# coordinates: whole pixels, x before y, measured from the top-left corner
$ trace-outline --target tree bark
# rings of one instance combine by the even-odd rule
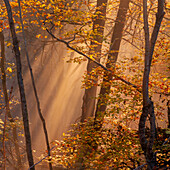
[[[105,99],[106,96],[109,95],[111,86],[110,83],[110,82],[112,79],[114,73],[115,67],[115,63],[116,63],[119,52],[120,45],[123,33],[123,31],[125,24],[126,17],[129,6],[130,0],[120,0],[119,8],[118,11],[114,27],[111,41],[110,50],[108,57],[108,61],[106,65],[107,70],[108,69],[112,69],[113,73],[105,71],[104,75],[103,84],[101,88],[99,96],[101,96],[97,103],[97,107],[95,113],[95,118],[94,125],[97,125],[96,130],[99,130],[101,127],[103,122],[104,116],[104,114],[106,110],[107,104],[103,104],[102,98],[103,99]],[[107,81],[109,83],[106,85]],[[101,104],[102,102],[102,106]]]
[[[5,63],[5,49],[4,36],[3,32],[0,32],[1,49],[1,67],[2,79],[1,77],[2,82],[2,86],[4,94],[6,110],[6,113],[10,122],[13,123],[14,121],[14,120],[10,112],[9,101],[8,93],[7,91],[6,80]],[[14,126],[12,129],[13,138],[14,142],[15,150],[17,158],[17,167],[19,170],[22,166],[21,160],[19,147],[18,144],[17,129],[15,123]]]
[[[31,139],[29,127],[28,113],[26,99],[24,85],[22,75],[22,70],[20,54],[18,41],[15,30],[14,22],[13,20],[11,7],[8,0],[4,0],[6,7],[8,15],[9,24],[11,33],[12,35],[13,45],[13,49],[15,54],[17,70],[17,76],[19,88],[21,101],[22,114],[23,118],[24,128],[26,144],[26,149],[28,161],[30,167],[34,164],[32,152],[31,143]],[[31,170],[33,170],[36,168],[32,167]]]
[[[104,30],[105,20],[106,14],[107,0],[97,0],[97,4],[96,9],[97,7],[96,14],[97,15],[94,19],[93,24],[93,33],[95,33],[94,39],[91,41],[91,45],[92,47],[89,52],[91,54],[96,54],[96,61],[100,62],[101,51],[103,39]],[[96,101],[95,97],[96,99],[97,86],[92,86],[91,88],[85,89],[85,93],[83,98],[82,113],[81,122],[82,122],[89,117],[92,117],[94,114],[94,112]],[[91,61],[88,61],[87,68],[87,74],[91,72],[94,68],[98,66],[97,64]],[[96,29],[97,31],[97,32],[95,31]],[[97,44],[96,42],[97,40]],[[93,47],[94,45],[94,49]]]
[[[168,113],[168,128],[170,128],[170,105],[169,107],[170,103],[170,101],[169,99],[167,103]]]
[[[139,127],[139,133],[140,143],[145,156],[148,167],[149,170],[153,169],[153,168],[156,164],[156,156],[154,152],[153,151],[153,145],[155,137],[155,127],[156,129],[155,123],[155,119],[154,108],[153,103],[149,97],[148,85],[149,83],[149,77],[152,59],[153,54],[155,45],[159,31],[164,14],[164,0],[158,0],[158,8],[156,16],[156,20],[155,24],[154,29],[151,36],[151,40],[149,40],[149,28],[148,24],[147,5],[147,0],[143,0],[143,14],[144,22],[145,42],[145,65],[143,79],[143,87],[142,91],[143,93],[143,110],[140,118]],[[149,116],[150,126],[150,135],[148,140],[146,139],[145,132],[145,125],[148,114],[150,117]]]
[[[18,0],[20,15],[20,20],[22,28],[22,32],[24,41],[25,53],[26,53],[27,61],[30,72],[32,83],[33,88],[36,100],[38,113],[43,125],[43,128],[45,137],[46,145],[49,157],[51,156],[50,153],[50,147],[48,134],[46,126],[46,124],[45,120],[41,111],[40,103],[36,87],[34,77],[32,70],[32,69],[29,57],[27,48],[27,44],[24,30],[24,26],[22,16],[22,14],[20,0]],[[49,168],[50,170],[54,169],[52,167],[51,158],[47,159],[49,160]]]

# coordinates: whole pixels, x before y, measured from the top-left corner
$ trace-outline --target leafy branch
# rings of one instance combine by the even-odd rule
[[[51,28],[50,30],[46,28],[46,30],[52,37],[53,38],[60,42],[64,43],[68,48],[74,51],[83,56],[89,60],[93,62],[102,68],[106,71],[112,73],[112,77],[113,76],[117,79],[123,82],[128,85],[132,86],[133,87],[140,93],[141,93],[141,91],[138,86],[134,85],[133,83],[129,82],[113,73],[112,71],[108,69],[103,65],[97,61],[93,58],[88,56],[82,52],[71,46],[70,47],[70,42],[72,42],[75,38],[75,35],[73,39],[73,40],[69,41],[68,42],[62,39],[56,37],[51,31]]]

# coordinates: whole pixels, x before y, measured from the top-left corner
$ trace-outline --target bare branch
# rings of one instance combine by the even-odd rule
[[[150,50],[149,35],[148,17],[147,10],[147,0],[143,0],[143,14],[144,24],[145,40],[145,67],[143,81],[143,99],[144,105],[147,105],[149,101],[148,86],[149,81],[150,65],[149,59],[150,57]]]
[[[40,163],[49,156],[50,156],[49,153],[39,161],[30,167],[28,170],[32,170],[30,169],[32,168],[39,164]],[[54,149],[56,146],[53,146],[50,150],[50,151]]]
[[[134,44],[134,43],[129,41],[128,39],[124,38],[122,38],[123,40],[127,42],[140,51],[143,51],[138,47]]]
[[[161,24],[162,21],[165,14],[164,9],[164,0],[158,0],[158,10],[156,16],[156,21],[153,32],[152,32],[150,44],[150,66],[151,64],[152,58],[154,50],[155,45],[159,31]]]

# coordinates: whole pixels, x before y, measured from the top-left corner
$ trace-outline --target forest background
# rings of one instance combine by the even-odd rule
[[[27,165],[27,158],[31,170],[43,163],[34,164],[43,152],[50,169],[57,166],[67,168],[96,169],[133,169],[147,165],[148,169],[167,167],[169,163],[168,157],[169,127],[169,91],[168,87],[169,79],[168,51],[169,47],[168,30],[169,2],[160,0],[140,1],[121,0],[117,1],[100,0],[96,1],[62,1],[58,0],[52,1],[10,1],[4,0],[1,4],[1,33],[1,95],[1,152],[2,156],[1,165],[4,169],[10,166],[17,169],[21,169]],[[77,123],[70,127],[75,121]],[[19,91],[17,86],[18,79]],[[47,152],[45,153],[45,144]],[[65,132],[70,129],[69,133]]]

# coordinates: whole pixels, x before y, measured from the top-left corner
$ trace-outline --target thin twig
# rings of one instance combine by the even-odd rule
[[[141,165],[138,167],[133,170],[139,170],[145,166],[146,165],[148,164],[146,163],[142,165]]]
[[[137,49],[142,52],[142,50],[138,47],[132,42],[131,42],[127,39],[126,38],[122,38],[122,39],[130,44]]]
[[[48,154],[39,161],[30,167],[29,168],[28,170],[29,170],[40,163],[46,158],[51,155]],[[56,146],[53,146],[50,150],[50,151],[54,149]]]

